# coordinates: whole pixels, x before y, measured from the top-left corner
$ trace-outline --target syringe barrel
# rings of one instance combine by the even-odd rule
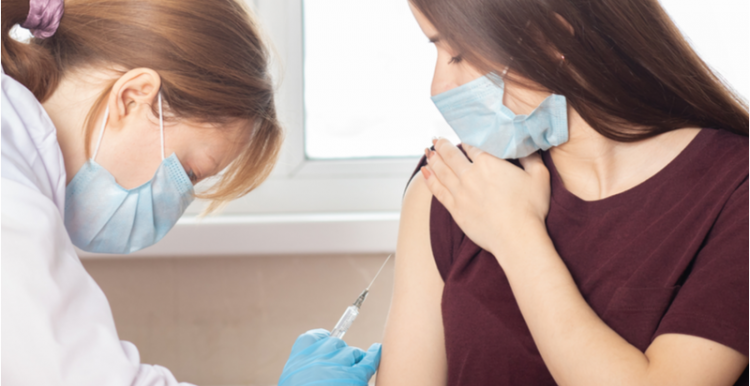
[[[343,340],[343,337],[359,314],[359,308],[353,305],[348,307],[340,319],[331,332],[331,337],[336,337]]]

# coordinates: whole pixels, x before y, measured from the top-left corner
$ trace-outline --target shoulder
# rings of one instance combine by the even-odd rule
[[[431,226],[431,211],[432,195],[428,188],[422,173],[418,171],[412,178],[408,185],[402,203],[400,224],[401,223],[399,234],[405,236],[412,233],[429,233]]]
[[[710,165],[707,170],[713,183],[717,188],[722,189],[736,200],[738,196],[747,203],[747,186],[750,157],[748,143],[748,137],[722,130],[704,129],[706,135],[705,146],[700,157],[703,163]]]
[[[12,78],[3,73],[1,85],[2,91],[1,113],[2,121],[2,177],[21,183],[40,192],[55,202],[62,212],[66,177],[63,158],[57,139],[56,130],[51,120],[42,106],[28,89]]]
[[[27,88],[11,77],[3,73],[1,82],[2,90],[2,130],[4,134],[9,131],[16,132],[22,131],[35,141],[35,143],[41,144],[51,139],[56,145],[56,130],[51,120],[41,104]]]
[[[417,171],[415,175],[411,179],[407,185],[403,200],[404,204],[409,203],[415,204],[420,203],[425,204],[423,202],[431,200],[432,195],[428,188],[424,177],[420,171]]]
[[[692,191],[699,195],[695,200],[700,200],[710,205],[724,202],[748,179],[748,137],[723,130],[707,128],[703,128],[670,165],[670,173],[666,174],[671,184],[687,191]]]
[[[749,155],[748,154],[748,137],[733,133],[725,130],[709,129],[703,129],[705,146],[702,152],[716,162],[721,162],[727,166],[736,168],[740,171],[744,170],[746,176],[747,175]]]
[[[403,196],[401,216],[413,217],[416,216],[425,217],[429,222],[430,216],[430,208],[433,196],[429,190],[424,177],[421,172],[421,168],[426,165],[426,158],[422,157],[411,176]]]
[[[425,178],[421,172],[421,168],[426,165],[426,159],[423,157],[417,166],[406,188],[402,204],[402,217],[420,217],[427,220],[430,229],[433,234],[441,228],[445,228],[452,222],[452,218],[447,210],[439,201],[435,199],[428,187]]]
[[[424,159],[417,168],[406,190],[402,204],[400,230],[399,239],[422,239],[426,241],[431,249],[433,259],[443,280],[445,280],[449,274],[454,256],[462,246],[465,236],[463,232],[454,220],[450,213],[432,194],[428,187],[424,177],[420,171],[421,166],[424,166]]]

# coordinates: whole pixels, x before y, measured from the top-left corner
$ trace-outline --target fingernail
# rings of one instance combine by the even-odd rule
[[[421,170],[422,173],[425,178],[425,179],[429,179],[431,177],[431,173],[426,167],[422,167]]]
[[[434,137],[433,137],[432,142],[432,143],[434,147],[439,139],[440,138]]]
[[[426,148],[425,149],[425,156],[429,161],[430,153],[430,149]]]

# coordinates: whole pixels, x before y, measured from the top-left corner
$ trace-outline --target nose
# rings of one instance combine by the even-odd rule
[[[436,75],[433,79],[431,87],[431,96],[437,95],[452,89],[459,86],[459,84],[453,80],[447,79],[439,79]]]
[[[431,96],[437,95],[452,89],[461,85],[460,84],[457,75],[445,65],[441,65],[439,60],[437,65],[436,65],[431,86]]]

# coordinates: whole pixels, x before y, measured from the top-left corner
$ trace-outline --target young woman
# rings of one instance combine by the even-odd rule
[[[176,385],[176,380],[166,368],[140,364],[138,352],[131,343],[119,341],[106,297],[78,260],[73,246],[100,253],[129,253],[154,244],[169,231],[194,197],[193,184],[225,170],[214,187],[200,195],[217,203],[242,196],[259,185],[271,171],[283,138],[274,108],[273,85],[268,69],[269,55],[248,12],[235,0],[67,0],[2,0],[2,291],[3,335],[2,384],[10,385]],[[312,331],[299,338],[285,371],[285,385],[297,385],[303,379],[368,381],[379,361],[379,345],[367,354],[319,331]],[[28,45],[10,39],[9,32],[17,23],[31,30],[35,37]]]
[[[438,56],[432,87],[433,100],[464,143],[463,152],[441,138],[427,154],[405,194],[398,244],[394,295],[383,345],[383,360],[377,379],[380,385],[747,385],[748,343],[748,111],[746,103],[725,87],[692,50],[656,0],[476,0],[411,0],[412,10],[424,33],[437,46]]]

